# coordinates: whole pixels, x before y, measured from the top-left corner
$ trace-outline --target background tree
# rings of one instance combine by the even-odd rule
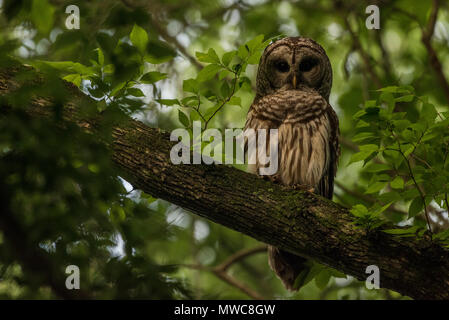
[[[367,1],[116,1],[86,2],[32,0],[1,2],[0,63],[2,69],[11,67],[11,56],[41,71],[49,81],[45,85],[32,79],[28,71],[19,72],[18,81],[27,83],[18,91],[1,96],[2,105],[12,106],[14,111],[0,117],[1,190],[2,214],[0,218],[0,293],[6,298],[94,297],[99,298],[257,298],[362,299],[403,298],[400,294],[386,290],[367,291],[361,283],[334,270],[317,265],[306,286],[296,294],[286,292],[267,266],[263,247],[256,240],[194,215],[179,207],[136,190],[119,176],[102,141],[110,141],[111,126],[121,123],[128,114],[152,127],[170,130],[179,127],[191,128],[192,121],[199,120],[206,128],[241,128],[254,93],[255,70],[261,51],[270,39],[283,35],[311,37],[322,44],[330,58],[334,71],[334,84],[330,102],[339,114],[343,148],[334,200],[353,209],[355,224],[370,231],[388,222],[408,226],[402,229],[392,228],[387,232],[400,236],[427,237],[446,246],[448,220],[447,115],[449,92],[447,69],[448,17],[447,4],[439,1],[377,1],[381,15],[381,30],[367,30],[365,25]],[[99,102],[82,106],[85,113],[100,112],[108,120],[93,137],[74,125],[61,127],[61,109],[69,98],[58,81],[62,77]],[[52,96],[56,111],[52,120],[27,117],[26,106],[37,97]],[[65,266],[76,263],[83,271],[82,291],[72,293],[64,288]],[[81,29],[67,31],[65,7],[77,3],[81,13]]]

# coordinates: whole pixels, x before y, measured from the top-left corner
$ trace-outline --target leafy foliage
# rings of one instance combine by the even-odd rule
[[[380,94],[378,100],[368,100],[362,109],[353,116],[357,121],[357,133],[352,140],[360,144],[360,151],[352,155],[351,162],[358,161],[363,161],[366,166],[365,171],[370,180],[365,193],[373,195],[379,200],[369,209],[362,205],[355,206],[352,212],[361,222],[364,218],[368,223],[375,219],[393,203],[403,203],[408,205],[408,216],[403,216],[402,220],[412,219],[423,212],[431,232],[429,208],[448,209],[449,175],[448,170],[449,138],[446,134],[449,128],[449,112],[438,112],[434,105],[430,103],[428,98],[416,95],[412,87],[396,87],[390,86],[378,90]],[[417,225],[408,229],[390,233],[395,234],[406,235],[418,233],[419,227],[426,228],[416,220]],[[447,235],[440,235],[437,239],[448,241]],[[406,112],[414,107],[420,113]]]
[[[236,50],[225,52],[220,59],[214,48],[209,48],[208,53],[196,52],[196,56],[199,61],[208,64],[201,69],[196,78],[187,79],[183,81],[183,89],[186,97],[179,99],[160,99],[157,101],[166,106],[180,106],[179,113],[179,119],[182,125],[190,130],[193,126],[193,121],[200,121],[202,124],[202,128],[206,129],[215,116],[219,112],[227,105],[236,105],[241,107],[241,98],[236,95],[241,88],[246,85],[246,89],[251,89],[251,81],[248,77],[244,76],[247,66],[257,64],[259,60],[263,50],[273,39],[264,40],[264,36],[260,35],[255,38],[242,45]],[[218,79],[220,84],[218,88],[213,86],[213,79]],[[183,110],[190,111],[188,116]]]

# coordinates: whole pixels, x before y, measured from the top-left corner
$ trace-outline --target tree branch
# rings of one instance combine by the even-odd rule
[[[364,281],[368,275],[364,273],[368,265],[377,265],[380,270],[380,283],[382,287],[388,288],[417,299],[449,299],[449,251],[426,238],[403,238],[387,234],[380,230],[368,231],[354,226],[352,214],[345,208],[317,195],[274,184],[251,174],[223,165],[173,165],[170,159],[170,150],[176,144],[170,141],[170,135],[156,128],[151,128],[138,121],[129,118],[126,122],[112,128],[112,140],[104,142],[111,150],[112,158],[119,170],[119,174],[129,181],[135,188],[190,210],[200,216],[274,246],[307,257]],[[73,101],[65,104],[62,112],[63,122],[74,123],[95,135],[104,121],[102,115],[89,116],[80,112],[80,107],[96,103],[72,85],[66,84]],[[51,99],[40,98],[32,100],[25,109],[30,116],[54,119]],[[13,77],[21,68],[0,69],[0,97],[22,86]],[[1,104],[0,113],[7,117],[12,108]]]
[[[365,51],[360,41],[358,36],[352,28],[351,24],[349,20],[349,16],[345,16],[343,19],[346,27],[351,36],[354,48],[358,51],[363,61],[366,72],[369,73],[371,79],[377,88],[381,88],[382,84],[372,64],[370,55]],[[344,12],[343,15],[347,15]]]
[[[216,267],[217,270],[227,271],[233,264],[249,256],[257,253],[266,252],[267,248],[267,246],[265,245],[261,245],[256,247],[239,251],[229,257],[221,264]]]
[[[230,285],[238,289],[247,295],[251,298],[257,300],[266,300],[266,298],[262,296],[258,293],[241,282],[228,274],[227,270],[230,266],[239,261],[248,257],[249,256],[257,253],[266,252],[268,246],[264,245],[256,247],[239,251],[232,255],[221,264],[215,267],[209,267],[201,265],[180,265],[183,267],[198,270],[211,272],[219,278]]]

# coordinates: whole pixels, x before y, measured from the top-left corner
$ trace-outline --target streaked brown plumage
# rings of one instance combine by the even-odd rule
[[[285,185],[305,185],[314,189],[317,193],[330,199],[333,194],[333,187],[339,153],[338,134],[338,118],[328,101],[332,83],[332,69],[328,58],[323,48],[311,39],[296,37],[280,39],[268,46],[261,58],[258,71],[256,96],[247,116],[245,129],[278,129],[278,170],[273,178]],[[271,246],[269,246],[269,265],[288,289],[294,290],[295,279],[304,270],[306,259]],[[262,166],[257,164],[251,168],[257,174]],[[248,150],[250,156],[255,151]]]

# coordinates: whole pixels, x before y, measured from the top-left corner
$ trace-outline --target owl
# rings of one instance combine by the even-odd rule
[[[332,68],[324,49],[313,40],[301,37],[288,37],[271,43],[265,50],[260,60],[256,83],[256,95],[247,115],[245,130],[254,129],[256,133],[258,129],[278,129],[277,172],[269,178],[287,186],[306,186],[308,190],[313,191],[331,200],[333,193],[334,179],[337,167],[337,161],[340,153],[338,140],[339,130],[337,115],[329,103],[329,97],[332,84]],[[295,281],[300,274],[305,275],[308,269],[307,259],[269,245],[268,251],[269,265],[289,290],[296,290]],[[257,160],[250,170],[258,174],[263,166]],[[248,158],[255,157],[254,151],[247,150]],[[266,144],[267,150],[269,144],[274,142],[269,140]]]

